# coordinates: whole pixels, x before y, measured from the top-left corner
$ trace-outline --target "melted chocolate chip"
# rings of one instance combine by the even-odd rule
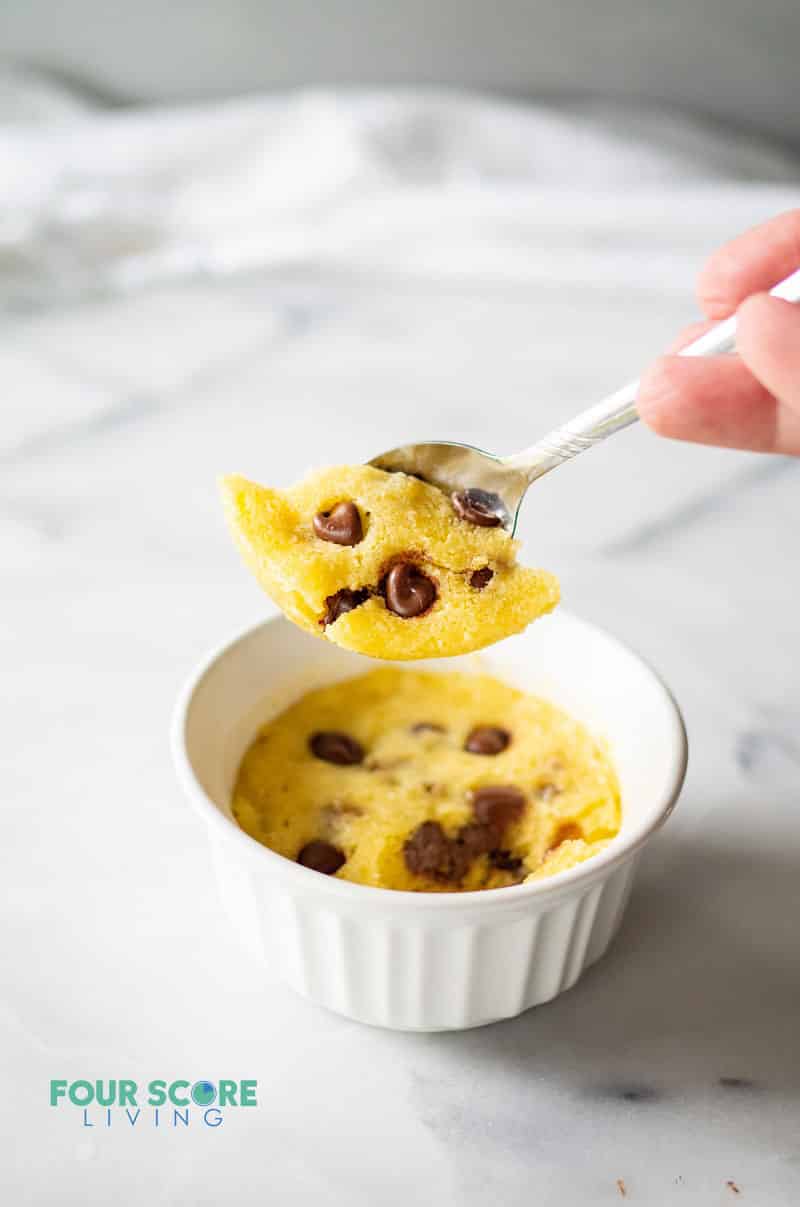
[[[491,785],[476,789],[472,794],[472,806],[474,816],[477,822],[492,827],[501,833],[510,824],[519,818],[525,805],[525,798],[523,793],[513,785]]]
[[[349,500],[338,503],[328,511],[321,511],[314,516],[312,523],[315,534],[322,540],[344,546],[356,546],[363,538],[363,532],[361,518],[356,504]]]
[[[312,840],[301,849],[297,857],[297,862],[306,867],[326,875],[332,875],[345,863],[346,857],[341,849],[323,840]]]
[[[437,723],[422,721],[424,722],[418,722],[411,726],[410,731],[412,734],[435,733],[443,734],[447,732],[445,727]]]
[[[448,838],[440,824],[434,821],[427,821],[420,824],[406,839],[403,849],[403,854],[406,865],[413,874],[425,875],[438,880],[449,881],[459,877],[454,856],[454,844]]]
[[[436,583],[411,562],[397,562],[387,574],[383,584],[383,590],[387,608],[393,613],[402,618],[412,618],[420,616],[432,606],[438,595]]]
[[[495,847],[499,837],[497,829],[493,825],[477,822],[473,822],[461,827],[458,833],[457,840],[471,859],[486,854]]]
[[[521,869],[523,865],[522,859],[512,855],[510,851],[501,849],[496,849],[489,852],[489,862],[494,868],[512,873],[518,873]]]
[[[369,590],[365,588],[354,590],[345,587],[334,594],[325,598],[326,614],[323,620],[324,625],[332,624],[341,616],[353,610],[366,601],[369,596]]]
[[[472,572],[469,578],[469,582],[470,586],[477,590],[481,590],[485,588],[492,579],[494,575],[494,571],[490,567],[486,566]]]
[[[364,758],[364,751],[359,742],[347,734],[339,731],[322,731],[312,734],[309,740],[309,748],[316,758],[334,764],[343,766],[360,764]]]
[[[461,827],[454,838],[449,838],[440,824],[435,821],[425,821],[411,833],[404,844],[403,853],[406,865],[413,874],[426,876],[442,882],[455,883],[463,879],[475,859],[488,855],[493,867],[516,873],[522,867],[522,861],[511,856],[510,852],[499,848],[504,828],[518,815],[524,803],[523,795],[512,787],[494,787],[477,791],[472,800],[477,819]]]
[[[496,755],[502,752],[509,746],[511,739],[511,734],[506,730],[500,727],[490,726],[477,726],[468,735],[463,748],[470,753],[482,755]]]
[[[497,496],[478,489],[468,489],[452,493],[451,498],[454,509],[459,517],[475,525],[485,527],[496,527],[502,523],[502,518],[497,509],[501,504]]]

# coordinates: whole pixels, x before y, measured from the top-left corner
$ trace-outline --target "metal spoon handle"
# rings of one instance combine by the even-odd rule
[[[531,483],[556,466],[588,449],[635,422],[638,418],[636,403],[640,382],[636,379],[594,406],[583,412],[567,424],[552,431],[530,448],[502,460],[503,464],[510,469],[522,471]],[[736,320],[734,316],[717,325],[679,352],[683,356],[709,357],[735,351]],[[772,295],[794,302],[800,301],[800,269],[771,289]]]

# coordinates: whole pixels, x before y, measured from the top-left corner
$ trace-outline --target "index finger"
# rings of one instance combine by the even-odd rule
[[[751,294],[769,289],[800,266],[800,210],[793,210],[770,220],[748,231],[720,248],[712,255],[699,275],[697,290],[699,302],[705,314],[712,319],[723,319],[734,313],[741,302]]]

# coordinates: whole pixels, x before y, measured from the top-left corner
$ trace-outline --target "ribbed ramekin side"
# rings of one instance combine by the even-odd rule
[[[376,909],[366,900],[361,910],[319,891],[307,892],[274,881],[268,884],[231,852],[218,851],[215,860],[223,900],[240,935],[297,991],[326,1008],[360,1021],[392,1028],[415,1030],[461,1029],[507,1018],[552,998],[576,983],[584,969],[604,952],[619,925],[633,877],[634,858],[613,869],[607,877],[550,905],[534,900],[506,909],[438,911],[433,903],[429,909],[392,909],[389,893]]]
[[[594,884],[579,896],[568,898],[540,917],[538,940],[528,967],[528,977],[522,1010],[546,1002],[574,985],[587,967],[603,954],[616,933],[628,898],[634,870],[634,860],[615,869],[607,878]]]
[[[640,855],[636,852],[624,863],[615,869],[607,879],[602,882],[602,890],[593,927],[590,933],[583,966],[587,967],[601,957],[615,936],[620,926],[631,892]]]

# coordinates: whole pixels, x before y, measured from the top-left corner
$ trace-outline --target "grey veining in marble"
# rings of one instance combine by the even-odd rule
[[[535,485],[522,522],[527,557],[560,573],[566,605],[625,637],[662,671],[685,709],[692,750],[688,783],[675,817],[647,851],[623,931],[611,954],[562,999],[509,1023],[459,1035],[413,1036],[362,1029],[297,1000],[235,946],[215,896],[204,833],[175,786],[167,746],[168,718],[178,683],[205,649],[265,611],[265,601],[238,563],[221,520],[213,478],[226,469],[286,483],[304,471],[311,432],[318,462],[361,459],[410,435],[488,441],[501,411],[508,448],[521,447],[561,418],[627,379],[692,316],[691,275],[719,233],[763,216],[778,200],[774,187],[718,183],[708,192],[694,179],[676,183],[668,206],[651,190],[596,207],[582,184],[564,202],[557,256],[548,256],[541,192],[493,182],[485,197],[449,197],[450,219],[462,205],[461,228],[431,217],[441,245],[428,246],[423,198],[386,197],[385,222],[395,222],[392,247],[360,227],[359,249],[222,273],[48,296],[3,312],[0,464],[4,949],[0,1014],[4,1202],[100,1204],[326,1203],[335,1205],[597,1203],[641,1204],[722,1204],[740,1201],[786,1207],[800,1198],[800,947],[800,675],[798,516],[800,463],[670,444],[636,429]],[[46,1102],[51,1077],[257,1077],[261,1104],[213,1130],[87,1129]],[[600,255],[586,272],[581,205]],[[562,332],[581,331],[579,357]]]

